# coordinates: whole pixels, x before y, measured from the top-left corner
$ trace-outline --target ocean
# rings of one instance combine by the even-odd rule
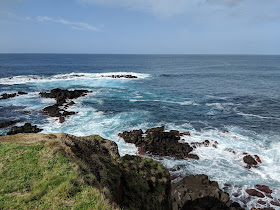
[[[191,174],[206,174],[228,192],[233,200],[248,208],[253,207],[263,207],[255,202],[259,199],[249,198],[245,191],[257,184],[268,185],[273,191],[272,196],[280,199],[280,56],[266,55],[118,55],[62,54],[0,54],[0,94],[24,91],[29,94],[5,100],[0,100],[0,123],[12,120],[23,120],[19,125],[29,122],[43,129],[42,133],[63,132],[79,136],[97,134],[114,141],[118,144],[120,155],[137,154],[137,149],[134,145],[126,143],[119,137],[118,133],[135,129],[145,129],[163,125],[169,130],[190,131],[191,135],[182,141],[188,142],[217,141],[219,147],[199,147],[194,152],[201,160],[186,159],[182,161],[167,157],[152,157],[164,164],[171,171],[171,175],[182,177]],[[52,88],[71,89],[86,89],[94,91],[83,98],[74,99],[75,105],[66,109],[78,113],[67,118],[64,123],[59,123],[57,119],[46,116],[39,111],[45,107],[55,103],[54,99],[39,98],[38,92],[49,92]],[[254,155],[258,155],[262,161],[261,167],[246,169],[242,160],[244,152]],[[109,75],[119,75],[128,74],[138,77],[135,79],[103,77]],[[0,134],[4,135],[9,129],[0,129]],[[264,198],[268,203],[270,198]],[[236,153],[229,152],[229,148]]]

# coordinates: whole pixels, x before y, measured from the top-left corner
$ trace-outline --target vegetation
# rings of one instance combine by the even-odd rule
[[[52,148],[41,145],[36,145],[13,143],[0,143],[0,209],[76,209],[110,209],[112,208],[103,194],[96,188],[92,186],[95,181],[95,177],[91,173],[81,172],[78,165],[64,156],[61,152],[55,151]]]

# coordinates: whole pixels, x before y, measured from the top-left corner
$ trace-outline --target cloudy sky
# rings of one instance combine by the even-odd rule
[[[125,53],[172,54],[280,54],[280,0],[0,0],[0,53],[113,53]]]

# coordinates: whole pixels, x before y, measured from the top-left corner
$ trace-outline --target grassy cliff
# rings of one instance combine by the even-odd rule
[[[95,209],[169,209],[170,205],[170,177],[168,171],[160,164],[155,162],[150,159],[134,156],[119,157],[117,145],[113,142],[95,135],[87,137],[77,137],[66,134],[18,134],[16,135],[0,137],[0,209]]]

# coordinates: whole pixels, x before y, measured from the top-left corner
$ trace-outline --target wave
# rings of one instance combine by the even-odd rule
[[[148,100],[130,99],[130,102],[158,102],[167,103],[178,104],[184,106],[192,105],[194,106],[198,106],[200,105],[192,101],[187,101],[179,102],[164,100]]]
[[[234,109],[234,110],[236,113],[237,114],[243,116],[247,118],[252,118],[267,119],[274,119],[279,120],[280,118],[269,116],[264,116],[253,114],[244,113],[242,112],[236,110],[238,109]]]
[[[0,84],[6,84],[10,85],[17,84],[21,84],[37,82],[46,82],[53,81],[66,80],[85,79],[89,80],[94,79],[116,79],[116,78],[112,78],[112,75],[116,76],[117,75],[130,75],[138,78],[132,78],[135,79],[143,79],[147,78],[151,76],[150,74],[139,73],[131,72],[108,72],[106,73],[78,73],[60,74],[47,77],[35,75],[23,75],[10,77],[2,78],[0,80]],[[121,77],[123,78],[117,78],[118,79],[127,80],[130,78],[125,78]]]

